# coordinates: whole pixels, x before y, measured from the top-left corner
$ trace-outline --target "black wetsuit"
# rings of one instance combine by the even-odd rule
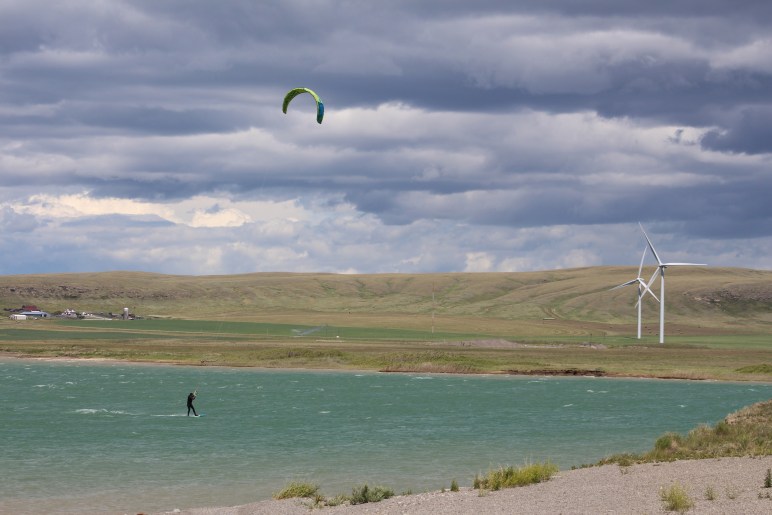
[[[193,405],[193,401],[196,397],[197,396],[193,393],[188,394],[187,403],[187,409],[188,409],[187,413],[188,417],[190,415],[190,411],[192,410],[194,414],[194,416],[198,416],[195,409]]]

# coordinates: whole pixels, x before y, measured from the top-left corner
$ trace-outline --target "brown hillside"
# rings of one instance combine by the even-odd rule
[[[433,313],[445,319],[506,321],[559,328],[562,324],[579,322],[592,329],[629,331],[636,321],[634,286],[609,292],[611,287],[636,277],[637,267],[594,267],[589,268],[516,273],[379,274],[359,275],[271,273],[213,276],[179,276],[137,272],[115,272],[0,276],[0,303],[5,309],[33,303],[49,313],[71,308],[80,311],[119,311],[126,307],[136,314],[196,318],[245,320],[288,319],[309,320],[330,315],[350,317],[352,324],[365,315],[372,324],[374,317],[383,316],[391,326],[399,319],[404,327],[411,326],[410,317],[425,318]],[[734,268],[684,267],[667,275],[666,308],[668,324],[677,332],[679,328],[698,333],[701,328],[734,332],[765,333],[772,329],[772,272]],[[648,296],[643,305],[645,323],[650,331],[657,324],[659,304]],[[659,295],[659,281],[652,289]]]

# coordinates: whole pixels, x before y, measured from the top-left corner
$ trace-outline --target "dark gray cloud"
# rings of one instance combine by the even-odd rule
[[[738,152],[750,154],[764,154],[772,152],[772,138],[769,137],[772,132],[772,104],[759,106],[742,108],[737,115],[729,117],[726,124],[720,129],[714,129],[707,132],[701,140],[702,145],[706,148],[723,152]]]
[[[425,2],[254,1],[126,1],[54,3],[32,0],[0,4],[0,226],[12,236],[2,249],[22,253],[31,268],[57,270],[131,268],[197,273],[283,269],[313,271],[423,271],[532,269],[635,261],[614,238],[645,222],[664,239],[677,234],[686,252],[710,250],[723,264],[768,267],[767,254],[772,248],[769,169],[772,92],[772,6],[768,2],[664,1],[519,2],[434,0]],[[322,126],[315,123],[311,106],[299,101],[285,116],[280,110],[283,93],[293,86],[311,86],[324,98],[327,113]],[[118,230],[128,242],[106,251],[111,232]],[[25,267],[13,265],[0,273],[18,273]]]

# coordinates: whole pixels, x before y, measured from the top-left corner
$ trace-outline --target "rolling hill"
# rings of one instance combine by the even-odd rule
[[[609,291],[611,287],[636,277],[636,267],[593,267],[533,272],[341,275],[314,273],[263,273],[210,276],[182,276],[137,272],[115,272],[0,276],[0,304],[7,309],[31,303],[51,313],[70,308],[79,311],[119,312],[125,307],[138,316],[194,319],[275,322],[425,329],[436,325],[444,330],[480,331],[505,334],[622,334],[635,332],[635,287]],[[667,278],[666,318],[669,334],[764,334],[772,332],[772,271],[731,268],[691,267],[671,272]],[[648,296],[644,304],[644,329],[649,335],[658,331],[658,303]]]

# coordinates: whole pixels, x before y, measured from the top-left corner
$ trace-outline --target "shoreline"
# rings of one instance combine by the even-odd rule
[[[156,515],[306,515],[312,511],[327,515],[381,514],[386,515],[433,515],[439,513],[450,515],[483,514],[625,513],[630,514],[667,512],[660,494],[674,485],[680,485],[694,504],[694,513],[725,514],[772,513],[772,488],[764,488],[765,475],[772,466],[772,456],[720,458],[639,464],[626,467],[607,465],[560,471],[552,478],[542,483],[484,493],[466,487],[457,492],[437,491],[397,496],[375,503],[314,508],[310,499],[267,500],[231,507],[204,507],[160,512]]]
[[[0,359],[60,362],[87,362],[97,364],[120,363],[130,365],[165,366],[183,366],[201,368],[207,367],[220,368],[252,369],[267,371],[285,371],[363,373],[404,374],[451,375],[466,376],[520,376],[574,378],[620,379],[661,380],[665,381],[714,382],[744,384],[772,384],[772,379],[767,381],[756,379],[749,380],[683,377],[669,375],[665,376],[641,374],[621,374],[605,373],[597,375],[575,373],[575,369],[567,369],[566,373],[556,370],[485,372],[451,372],[416,370],[390,370],[306,367],[268,367],[256,365],[239,365],[199,364],[176,361],[148,361],[124,360],[116,358],[89,357],[45,356],[35,356],[19,355],[13,352],[0,351]]]

